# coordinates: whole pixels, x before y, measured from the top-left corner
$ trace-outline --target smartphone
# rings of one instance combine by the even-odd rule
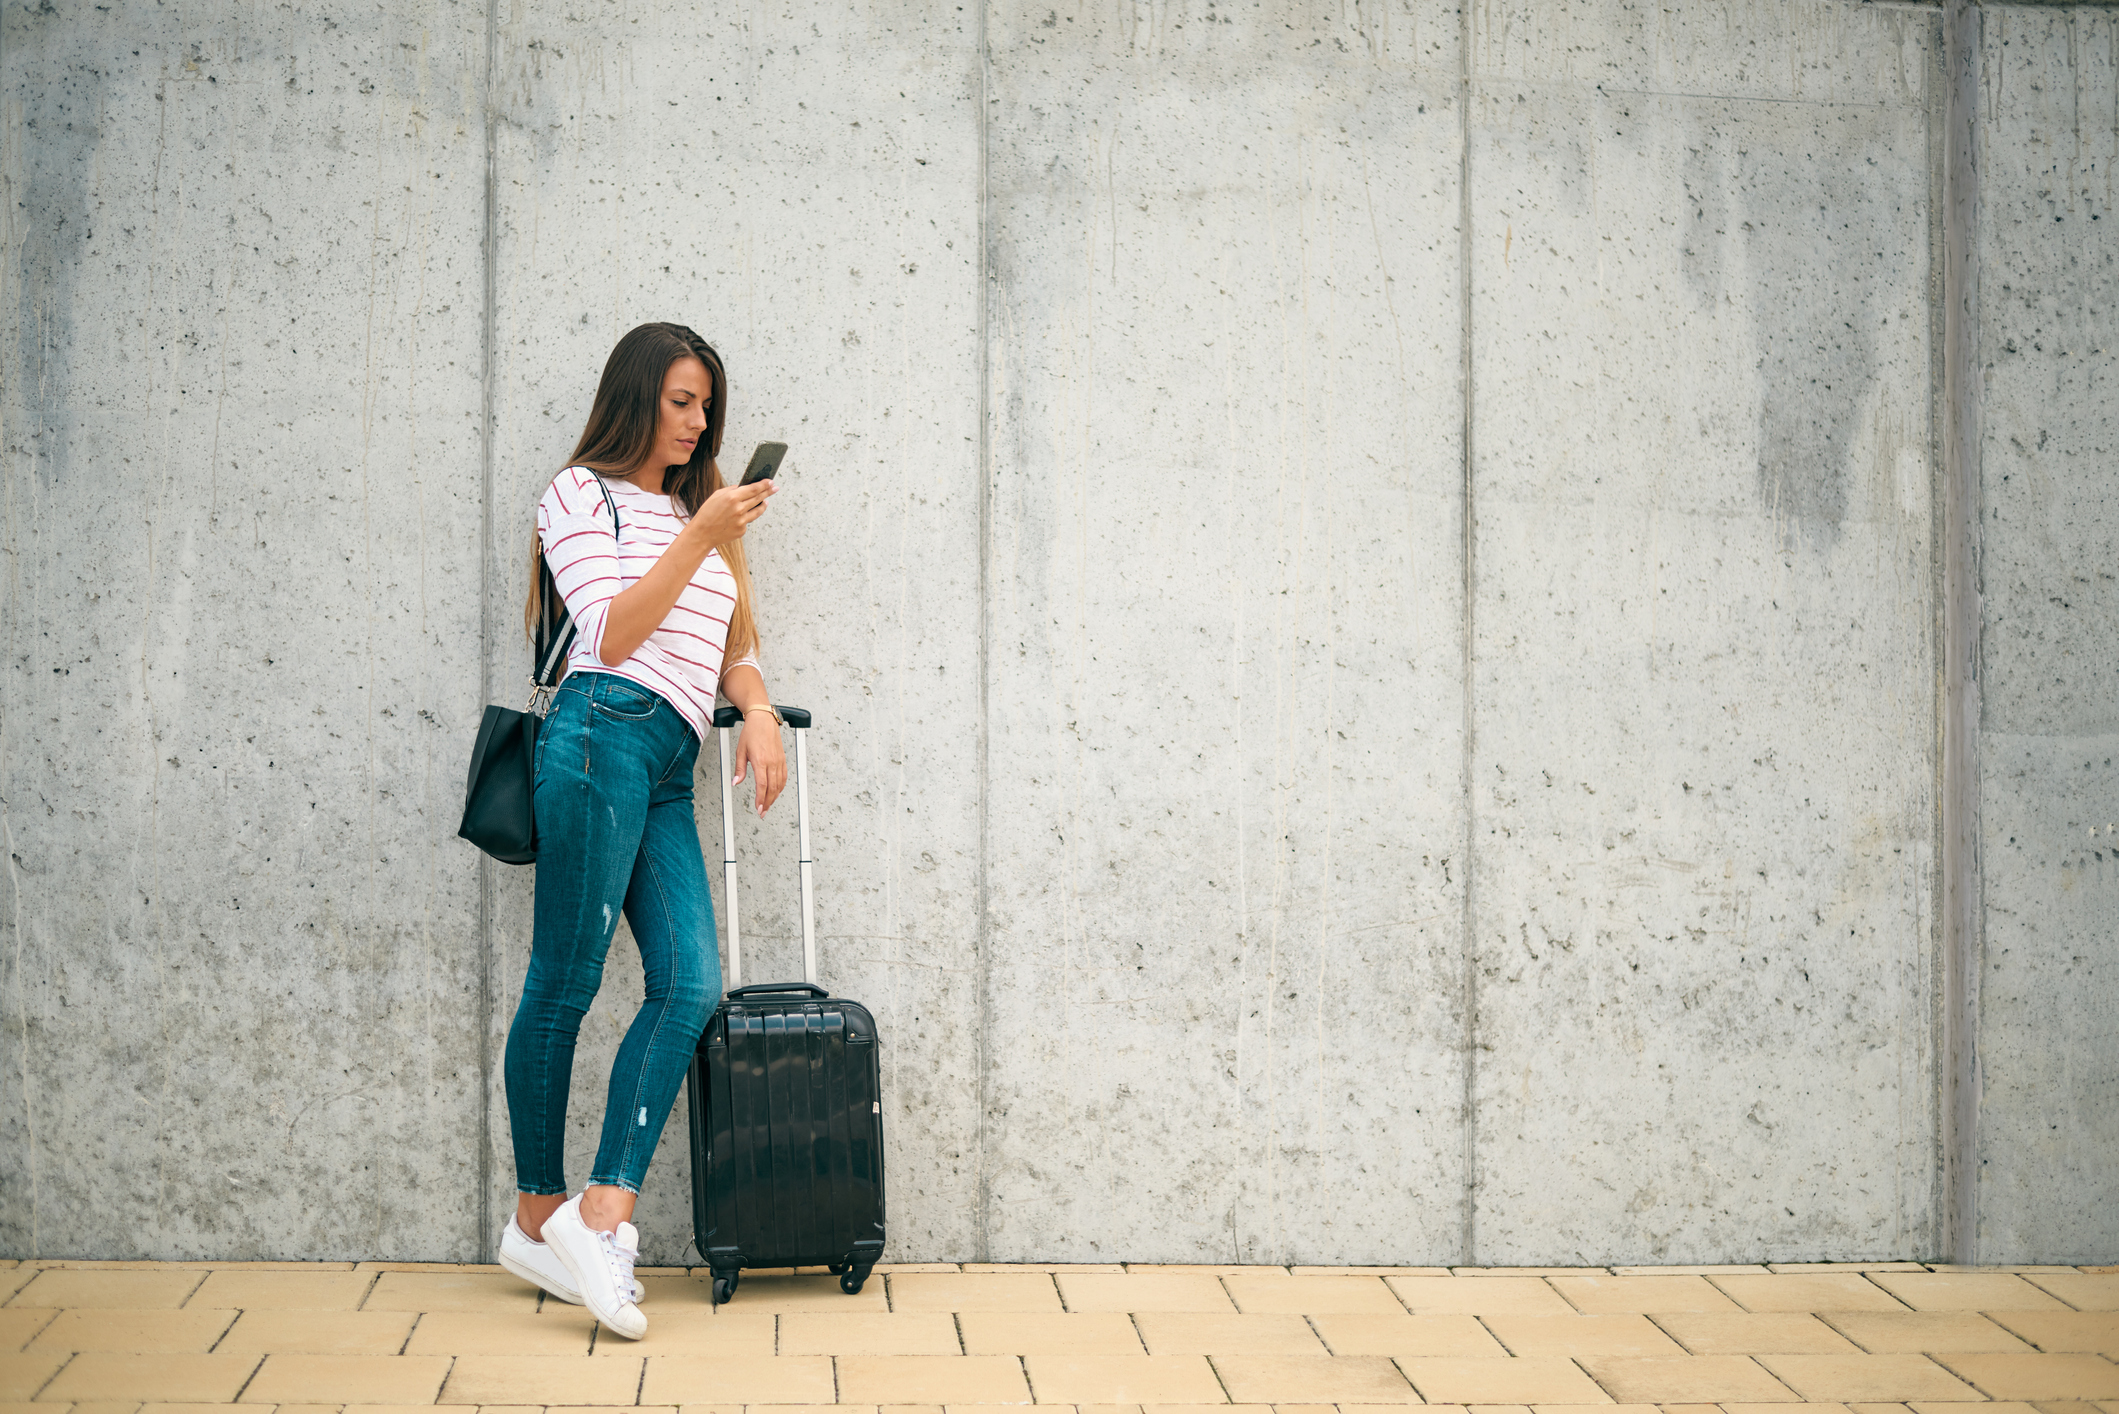
[[[758,445],[739,484],[746,486],[775,476],[786,455],[787,444],[779,442],[763,442]]]

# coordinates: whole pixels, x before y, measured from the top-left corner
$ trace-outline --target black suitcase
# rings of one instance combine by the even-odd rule
[[[858,1293],[880,1255],[886,1238],[878,1030],[866,1009],[817,985],[813,890],[806,783],[806,710],[776,708],[794,732],[805,982],[740,986],[740,938],[729,730],[742,718],[731,706],[714,716],[720,740],[729,991],[703,1032],[687,1077],[696,1247],[712,1273],[712,1300],[717,1306],[735,1294],[744,1267],[827,1266],[847,1293]]]

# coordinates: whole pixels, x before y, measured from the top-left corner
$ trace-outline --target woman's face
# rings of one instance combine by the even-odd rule
[[[647,464],[657,468],[688,463],[708,424],[708,405],[713,391],[711,378],[703,362],[695,356],[687,356],[670,364],[663,381],[653,446]]]

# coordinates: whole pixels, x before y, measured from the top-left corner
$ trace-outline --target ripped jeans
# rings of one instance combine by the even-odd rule
[[[621,907],[643,958],[646,996],[617,1053],[609,1080],[600,1144],[589,1183],[638,1190],[722,985],[712,904],[693,812],[693,775],[701,742],[672,705],[645,687],[609,673],[572,673],[557,691],[537,739],[534,798],[538,838],[532,951],[522,995],[508,1035],[504,1070],[519,1193],[565,1194],[563,1155],[566,1111],[578,1028],[600,987],[604,962]]]

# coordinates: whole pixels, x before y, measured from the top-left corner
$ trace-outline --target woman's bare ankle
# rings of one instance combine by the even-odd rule
[[[593,1230],[615,1233],[620,1223],[629,1221],[637,1200],[637,1195],[621,1187],[613,1185],[591,1185],[583,1190],[579,1210],[583,1223]]]
[[[518,1193],[517,1224],[531,1241],[542,1242],[542,1225],[566,1200],[565,1194],[547,1195]]]

